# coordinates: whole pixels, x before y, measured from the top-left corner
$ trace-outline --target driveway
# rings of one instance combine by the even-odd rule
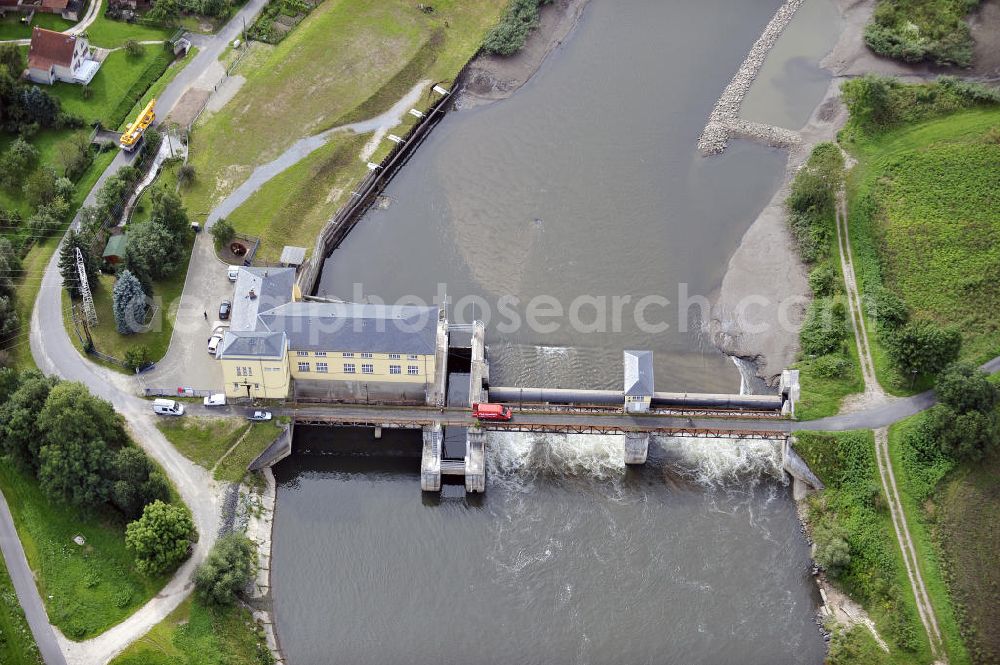
[[[204,231],[197,236],[185,280],[185,287],[177,307],[173,333],[167,353],[153,370],[138,375],[141,388],[161,388],[173,391],[180,387],[218,391],[224,386],[220,363],[207,352],[207,341],[215,327],[227,323],[218,320],[219,305],[223,300],[232,299],[234,286],[227,276],[227,266],[216,257],[211,236]],[[163,305],[173,307],[171,302]]]

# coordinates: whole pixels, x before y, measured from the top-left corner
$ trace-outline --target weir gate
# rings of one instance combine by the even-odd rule
[[[378,439],[383,428],[422,429],[421,489],[431,492],[440,491],[443,476],[462,478],[467,492],[485,492],[486,478],[486,431],[622,435],[625,464],[646,463],[650,436],[785,440],[785,456],[795,454],[786,443],[793,426],[794,404],[799,395],[798,370],[783,371],[777,395],[747,395],[655,392],[651,351],[624,351],[623,391],[493,386],[489,385],[489,364],[483,324],[478,323],[448,326],[444,367],[440,368],[437,384],[446,386],[428,393],[430,405],[327,405],[296,408],[292,413],[295,424],[373,428]],[[501,403],[511,408],[510,420],[475,420],[470,410],[474,403]],[[795,459],[786,469],[798,469]]]

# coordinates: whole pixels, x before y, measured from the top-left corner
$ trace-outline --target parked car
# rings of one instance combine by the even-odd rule
[[[220,304],[219,315],[220,320],[228,320],[230,316],[232,305],[231,301],[225,300]]]
[[[153,401],[153,408],[154,412],[160,415],[165,415],[182,416],[184,413],[184,405],[174,400],[158,398]]]
[[[228,279],[232,282],[236,282],[238,278],[239,266],[229,266],[227,272]]]
[[[208,340],[208,352],[213,355],[216,353],[217,349],[223,338],[222,334],[213,334]]]
[[[255,410],[247,416],[248,420],[256,422],[263,422],[268,421],[272,419],[272,415],[270,411],[262,410]]]
[[[220,406],[224,406],[226,403],[226,395],[223,393],[219,393],[213,394],[204,397],[203,404],[207,407]]]

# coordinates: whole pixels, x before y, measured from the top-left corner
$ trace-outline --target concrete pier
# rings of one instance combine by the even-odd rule
[[[485,455],[485,432],[477,428],[469,428],[467,448],[465,459],[465,488],[467,493],[484,493],[486,484]]]
[[[624,453],[625,459],[625,463],[630,465],[643,464],[647,461],[649,440],[650,436],[649,432],[626,432],[625,437]]]
[[[435,492],[440,491],[442,470],[441,458],[442,442],[442,430],[440,424],[423,427],[422,431],[423,437],[423,445],[421,461],[421,490]]]

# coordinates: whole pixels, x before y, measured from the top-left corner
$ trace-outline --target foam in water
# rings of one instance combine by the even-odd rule
[[[701,486],[713,488],[754,486],[766,479],[787,482],[782,467],[780,442],[775,440],[753,440],[670,437],[655,438],[666,455],[667,462],[685,478]]]
[[[619,435],[545,434],[528,434],[512,432],[490,432],[487,448],[487,474],[490,482],[519,491],[527,491],[533,478],[541,475],[554,476],[586,476],[600,480],[610,480],[622,477],[625,471],[624,456],[624,437]]]

